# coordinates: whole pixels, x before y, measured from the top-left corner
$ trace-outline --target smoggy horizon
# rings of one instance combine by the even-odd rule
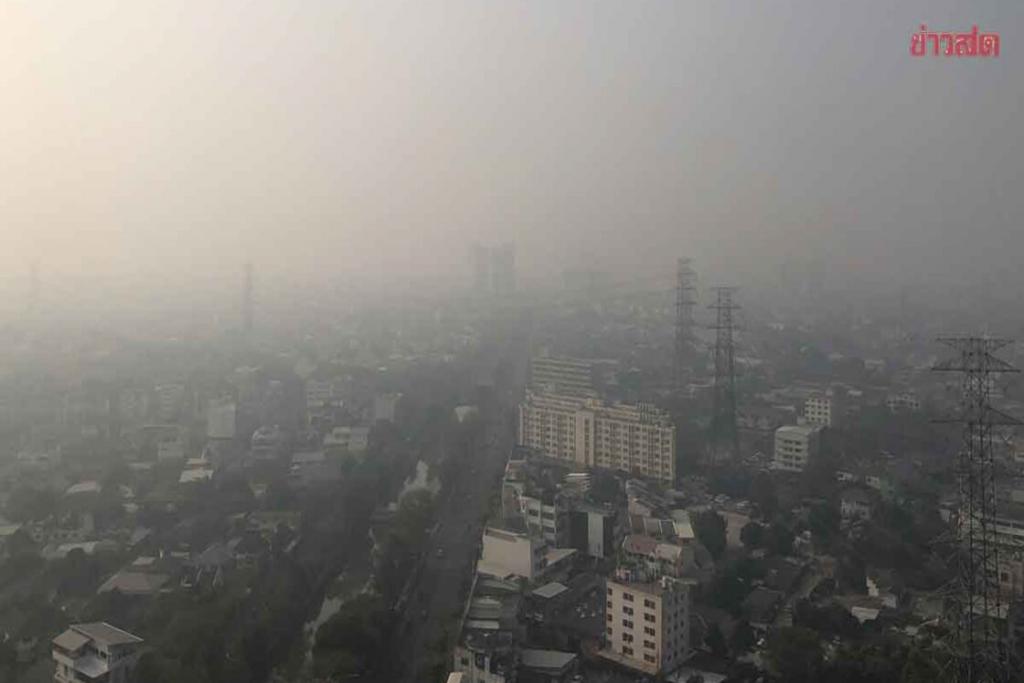
[[[7,282],[24,282],[33,262],[49,282],[159,281],[171,286],[218,281],[237,283],[242,262],[253,261],[271,281],[456,282],[467,278],[472,243],[515,242],[522,281],[555,281],[566,267],[605,270],[620,278],[670,275],[676,256],[692,255],[711,284],[772,282],[790,272],[825,271],[834,282],[867,285],[1023,286],[1015,265],[1024,245],[1024,198],[1014,190],[1022,175],[1024,80],[1018,40],[1024,9],[1012,2],[915,2],[896,5],[799,3],[741,8],[707,3],[336,3],[221,2],[213,6],[99,2],[82,5],[43,1],[5,7],[0,18],[1,129],[0,217]],[[1004,43],[998,59],[911,58],[908,41],[922,22],[934,30],[999,32]]]

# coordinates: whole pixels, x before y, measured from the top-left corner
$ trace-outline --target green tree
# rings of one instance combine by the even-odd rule
[[[775,485],[771,475],[763,471],[757,475],[752,482],[750,488],[750,499],[757,507],[763,519],[772,519],[778,510],[779,503]]]
[[[750,651],[756,643],[756,635],[748,620],[742,618],[736,625],[730,638],[730,647],[734,655],[738,656]]]
[[[706,645],[714,656],[719,657],[725,657],[728,653],[728,648],[725,637],[717,623],[712,623],[709,628],[704,640]]]
[[[821,680],[820,676],[824,663],[824,650],[818,635],[809,629],[794,626],[776,629],[769,633],[765,655],[766,661],[785,683],[814,683]]]
[[[765,546],[769,553],[775,555],[788,555],[792,553],[792,547],[794,539],[794,533],[786,524],[778,520],[769,525],[765,540]]]
[[[713,510],[707,510],[696,515],[693,524],[694,530],[698,539],[708,550],[715,559],[720,558],[726,547],[726,522],[723,516]]]
[[[752,550],[761,547],[764,541],[764,527],[757,522],[751,521],[741,529],[740,537],[743,544],[748,550]]]

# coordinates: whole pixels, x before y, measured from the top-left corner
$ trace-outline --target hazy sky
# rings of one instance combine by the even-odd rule
[[[212,2],[13,0],[0,7],[0,265],[21,273],[37,258],[44,273],[157,273],[185,280],[253,258],[261,272],[382,273],[387,266],[415,267],[430,274],[464,268],[470,242],[515,239],[521,268],[536,275],[570,266],[670,268],[678,254],[691,254],[720,280],[773,271],[788,259],[820,259],[831,271],[894,280],[990,267],[1017,270],[1024,251],[1024,3],[960,0],[805,2],[482,0]],[[908,37],[924,21],[934,30],[966,31],[973,24],[1002,36],[999,59],[910,58]]]

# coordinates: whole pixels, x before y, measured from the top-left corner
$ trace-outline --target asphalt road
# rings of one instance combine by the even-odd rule
[[[446,667],[450,669],[450,650],[466,595],[481,539],[482,525],[492,499],[499,491],[499,484],[512,444],[512,436],[507,430],[506,415],[499,419],[492,419],[486,426],[482,444],[471,459],[471,464],[459,470],[460,474],[447,498],[439,502],[438,529],[434,532],[424,566],[414,587],[399,629],[394,650],[396,665],[401,669],[396,680],[407,683],[432,683],[430,667],[437,662],[438,641],[447,635],[448,641],[444,648]]]

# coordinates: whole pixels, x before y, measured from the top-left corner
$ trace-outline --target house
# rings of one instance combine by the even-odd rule
[[[162,590],[170,580],[169,575],[144,571],[122,570],[112,576],[97,589],[97,595],[109,592],[116,591],[124,595],[141,596],[156,594]]]
[[[767,630],[775,618],[784,595],[778,591],[765,588],[757,588],[749,594],[742,604],[743,611],[748,617],[749,622],[753,628],[762,631]]]
[[[872,498],[867,491],[859,487],[851,487],[844,490],[840,495],[840,507],[841,517],[845,520],[865,520],[871,518],[873,503]]]
[[[368,447],[370,429],[366,427],[352,426],[336,426],[324,436],[322,444],[325,449],[343,449],[350,453],[364,453]]]
[[[52,656],[56,667],[54,677],[55,683],[79,683],[83,681],[103,681],[107,683],[126,683],[141,653],[142,639],[134,635],[103,622],[72,625],[52,641]]]

